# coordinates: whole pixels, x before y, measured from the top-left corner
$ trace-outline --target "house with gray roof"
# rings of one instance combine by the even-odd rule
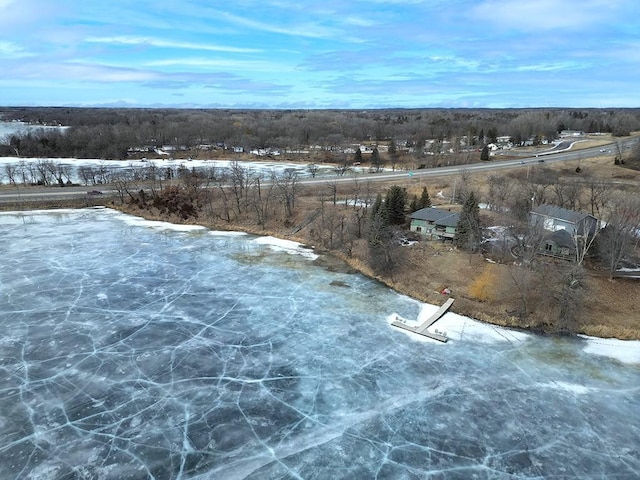
[[[438,240],[453,240],[456,234],[456,229],[460,214],[453,212],[436,208],[429,207],[418,210],[411,214],[411,219],[410,230],[425,236],[429,239]]]
[[[600,227],[600,221],[592,215],[551,205],[543,204],[533,209],[530,213],[530,224],[539,227],[549,232],[544,238],[539,248],[539,253],[566,259],[574,259],[576,251],[576,241],[580,242],[589,237],[593,238]]]

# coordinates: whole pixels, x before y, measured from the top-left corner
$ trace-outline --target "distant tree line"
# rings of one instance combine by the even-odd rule
[[[363,111],[357,110],[239,110],[217,109],[140,109],[24,107],[0,108],[0,116],[4,121],[17,120],[33,124],[69,126],[63,131],[49,129],[12,135],[7,145],[2,145],[0,155],[100,158],[125,158],[130,147],[177,145],[194,148],[200,145],[215,145],[240,146],[246,148],[299,148],[312,145],[338,147],[362,141],[388,142],[391,156],[395,156],[400,145],[423,149],[427,140],[459,139],[465,137],[469,146],[481,147],[496,140],[499,135],[509,136],[517,144],[529,139],[554,138],[565,129],[626,135],[640,128],[640,109],[388,109]]]

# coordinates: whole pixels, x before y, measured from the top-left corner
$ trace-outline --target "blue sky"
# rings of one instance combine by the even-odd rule
[[[222,107],[239,108],[532,107],[640,107],[640,2],[636,0],[296,0],[236,0],[232,1],[176,0],[0,0],[0,105],[131,106]]]

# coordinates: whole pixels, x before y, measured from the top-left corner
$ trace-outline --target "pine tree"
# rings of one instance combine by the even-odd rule
[[[374,170],[377,172],[381,171],[382,167],[382,161],[377,147],[374,147],[374,148],[371,155],[371,166],[376,169]]]
[[[355,152],[354,157],[354,163],[360,164],[362,161],[362,151],[361,153],[360,147],[358,147]]]
[[[470,192],[466,197],[464,202],[463,207],[456,229],[455,243],[458,247],[467,249],[471,251],[475,250],[481,239],[481,233],[479,213],[479,206],[474,192]]]
[[[380,213],[382,213],[384,207],[383,203],[382,194],[378,193],[374,202],[371,209],[371,219],[376,218],[376,216]]]
[[[385,208],[387,212],[388,220],[389,224],[396,225],[401,225],[405,223],[406,219],[404,212],[407,198],[407,193],[405,189],[399,186],[392,186],[387,193],[385,203]]]
[[[488,161],[490,157],[489,154],[489,148],[486,144],[481,151],[480,160],[483,161]]]
[[[419,201],[417,202],[418,209],[424,208],[428,208],[432,206],[432,203],[426,187],[424,187]]]
[[[415,195],[413,195],[409,208],[411,212],[414,212],[421,209],[423,207],[420,207],[418,201],[418,197]]]

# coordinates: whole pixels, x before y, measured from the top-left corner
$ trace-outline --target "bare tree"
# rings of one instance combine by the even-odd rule
[[[97,175],[97,170],[90,166],[80,166],[78,170],[79,176],[86,186],[90,183],[90,184],[95,186],[98,182]]]
[[[332,200],[333,205],[337,205],[337,182],[333,181],[329,181],[324,185],[326,185],[326,189],[328,192]]]
[[[601,234],[598,240],[598,250],[599,258],[604,261],[607,267],[611,278],[615,272],[619,267],[621,262],[630,251],[635,242],[637,242],[640,236],[640,200],[626,196],[618,195],[612,199],[610,210],[606,226],[602,229]]]
[[[126,194],[131,200],[135,200],[135,196],[134,194],[137,189],[137,185],[134,178],[134,174],[131,170],[121,169],[113,169],[110,173],[108,179],[115,189],[121,203],[124,203]]]
[[[274,191],[276,184],[275,182],[269,182],[263,188],[263,186],[259,177],[253,183],[250,193],[249,200],[256,215],[256,220],[259,225],[264,228],[268,220],[271,203],[274,197]]]
[[[319,169],[318,165],[312,163],[308,165],[307,164],[307,169],[312,177],[313,178],[315,178]]]
[[[240,215],[247,210],[247,192],[250,182],[250,173],[248,168],[241,166],[237,161],[233,161],[229,168],[229,178],[231,191],[234,199],[237,215]]]
[[[287,170],[280,175],[274,173],[271,180],[276,186],[279,192],[280,200],[284,208],[285,215],[288,217],[292,215],[295,205],[296,198],[300,188],[296,172]]]
[[[58,185],[63,186],[67,183],[70,183],[71,169],[70,165],[65,165],[60,162],[50,161],[45,164],[51,175],[56,181]]]
[[[51,173],[53,169],[51,165],[51,161],[43,159],[39,159],[34,164],[36,173],[37,183],[43,185],[51,185],[53,177]]]
[[[490,210],[497,211],[503,210],[506,206],[508,200],[513,192],[514,184],[512,180],[500,175],[490,175],[487,180],[488,184],[488,205]]]
[[[577,265],[582,265],[585,257],[593,245],[601,228],[601,223],[598,219],[595,223],[584,222],[576,226],[572,234],[575,247],[575,258]]]
[[[590,179],[587,185],[588,204],[589,204],[591,216],[600,216],[607,201],[607,194],[610,189],[610,185],[602,178],[596,178],[594,179]]]
[[[16,185],[16,181],[17,173],[18,173],[16,165],[15,165],[11,163],[8,163],[4,165],[4,170],[10,184],[15,185]]]

